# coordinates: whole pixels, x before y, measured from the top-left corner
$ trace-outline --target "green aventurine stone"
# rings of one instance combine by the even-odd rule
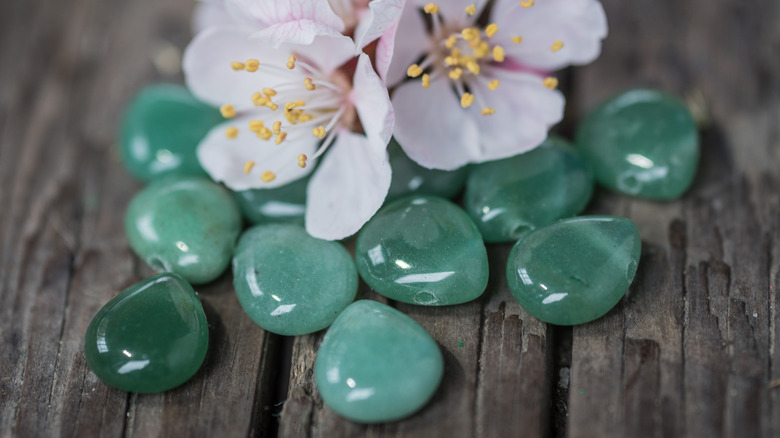
[[[446,198],[452,198],[460,193],[469,173],[468,167],[464,167],[451,171],[445,171],[425,168],[419,165],[408,157],[396,141],[392,139],[388,146],[389,159],[392,170],[392,181],[387,197],[387,201],[391,201],[407,195],[431,195]]]
[[[206,283],[218,277],[227,267],[233,255],[234,246],[242,225],[241,215],[235,202],[227,190],[205,178],[188,177],[184,178],[167,178],[152,182],[131,201],[125,216],[125,230],[130,247],[154,269],[175,272],[193,284]]]
[[[304,221],[306,205],[306,190],[310,178],[306,177],[275,189],[254,189],[236,192],[234,196],[244,216],[250,223],[257,224],[285,222],[303,225]]]
[[[312,238],[301,226],[286,224],[271,224],[252,227],[240,237],[233,263],[234,285],[240,303],[251,319],[266,330],[283,335],[303,335],[328,327],[345,307],[354,301],[357,292],[358,278],[353,259],[340,243]]]
[[[179,386],[195,374],[205,359],[209,338],[207,321],[199,299],[191,286],[176,274],[162,273],[144,280],[126,289],[107,303],[92,320],[85,335],[85,356],[90,369],[106,384],[128,392],[147,393],[161,392]]]
[[[408,316],[386,305],[374,301],[362,300],[354,303],[345,309],[326,333],[316,357],[314,375],[319,392],[326,404],[340,415],[357,422],[370,423],[393,421],[411,415],[425,405],[437,389],[443,374],[443,359],[437,344],[423,328]]]
[[[444,199],[426,196],[414,196],[395,201],[382,208],[364,227],[358,238],[356,248],[356,263],[360,274],[366,283],[379,293],[389,298],[411,304],[436,306],[464,303],[479,297],[485,290],[488,278],[488,263],[485,246],[475,225],[459,207]]]
[[[551,223],[562,218],[574,216],[585,208],[593,192],[593,178],[584,162],[565,140],[552,136],[540,146],[532,151],[506,159],[481,164],[474,167],[468,179],[464,200],[465,209],[476,224],[486,242],[504,242],[515,241],[525,232]]]
[[[219,111],[195,99],[184,86],[168,84],[148,86],[139,93],[125,111],[122,122],[120,142],[120,150],[123,163],[130,172],[139,179],[147,181],[165,175],[202,176],[206,175],[199,163],[195,151],[197,146],[213,126],[223,121]]]
[[[612,216],[584,216],[564,220],[533,231],[520,238],[509,254],[506,274],[511,292],[524,309],[534,316],[546,322],[559,325],[573,325],[585,323],[601,317],[619,302],[626,292],[634,277],[640,256],[641,242],[637,228],[629,219]]]
[[[693,181],[697,168],[699,156],[699,141],[697,129],[693,118],[683,103],[672,97],[654,90],[631,90],[604,103],[589,114],[577,128],[576,145],[593,170],[597,182],[607,187],[627,194],[656,199],[672,199],[681,196]]]

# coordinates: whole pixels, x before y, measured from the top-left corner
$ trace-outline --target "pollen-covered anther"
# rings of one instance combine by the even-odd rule
[[[287,68],[291,70],[295,68],[296,57],[295,56],[291,56],[288,58],[287,65],[286,63]]]
[[[453,66],[458,65],[459,61],[456,57],[452,56],[447,56],[446,58],[445,56],[444,62],[449,66]]]
[[[281,127],[282,123],[281,121],[277,121],[273,123],[273,134],[275,135],[279,135],[281,132]]]
[[[512,42],[515,44],[519,44],[523,41],[523,37],[521,36],[516,36],[512,37]]]
[[[312,91],[316,89],[316,87],[311,78],[308,77],[304,79],[304,84],[307,90]]]
[[[244,164],[244,168],[243,170],[245,174],[249,174],[256,163],[253,161],[248,161]]]
[[[261,127],[257,134],[257,137],[261,139],[266,141],[270,139],[273,135],[271,130],[266,127]]]
[[[286,140],[287,134],[286,132],[280,132],[277,136],[275,140],[275,142],[278,146],[279,145]]]
[[[423,73],[421,83],[422,81],[422,87],[427,89],[428,88],[430,87],[430,75],[426,74],[424,74]]]
[[[495,114],[495,108],[491,107],[486,107],[482,109],[481,113],[483,116],[487,116]]]
[[[307,164],[308,157],[304,154],[300,154],[298,157],[298,166],[302,168],[305,168]]]
[[[259,66],[259,61],[256,59],[250,59],[245,62],[245,70],[248,72],[255,72],[258,70]]]
[[[245,69],[245,64],[240,62],[234,61],[230,63],[231,68],[236,71],[240,71]]]
[[[228,104],[224,105],[220,108],[221,115],[225,118],[232,118],[236,116],[236,111],[233,105]]]
[[[238,136],[239,131],[238,128],[231,126],[226,129],[225,134],[227,138],[234,139]]]
[[[480,73],[480,67],[479,65],[476,61],[472,60],[468,60],[465,65],[466,67],[472,74],[477,75]]]
[[[437,14],[439,10],[439,6],[433,3],[429,3],[425,5],[423,9],[425,13],[432,14]]]
[[[465,10],[468,15],[474,15],[476,12],[476,8],[475,4],[472,4],[465,9]]]
[[[505,58],[505,53],[503,47],[496,45],[493,49],[493,59],[497,62],[503,62]]]
[[[557,78],[552,77],[548,77],[544,79],[543,84],[546,88],[553,90],[557,88],[559,82]]]
[[[463,70],[460,68],[455,68],[455,69],[449,72],[449,78],[453,80],[457,80],[458,79],[462,76]]]
[[[259,133],[260,131],[264,126],[264,125],[263,121],[257,120],[253,120],[249,122],[249,128],[251,132]]]
[[[325,137],[326,131],[323,125],[318,127],[313,129],[312,134],[316,137],[321,139]]]
[[[533,6],[535,2],[533,1],[535,0],[524,0],[520,2],[520,5],[524,8],[529,8]]]
[[[407,69],[407,75],[410,77],[415,78],[419,76],[423,73],[424,69],[419,66],[420,65],[414,64]]]
[[[273,181],[276,177],[275,173],[269,170],[270,171],[266,171],[261,174],[261,179],[262,181],[267,183]]]
[[[448,49],[452,49],[457,42],[457,37],[454,35],[450,35],[446,41],[445,43],[445,47]]]
[[[562,41],[558,40],[556,40],[552,45],[550,48],[551,51],[556,52],[560,50],[564,47],[564,43]]]
[[[279,107],[278,105],[274,103],[269,99],[268,99],[267,103],[264,105],[273,111],[276,111]]]
[[[471,106],[473,103],[475,99],[473,95],[469,93],[464,93],[461,97],[461,105],[463,108],[467,108]]]
[[[277,95],[277,91],[272,88],[263,88],[263,94],[264,94],[269,97],[272,97]]]
[[[491,90],[496,90],[500,84],[500,82],[498,79],[494,79],[488,83],[488,88]]]
[[[497,24],[493,23],[491,24],[490,24],[485,28],[485,32],[488,37],[491,38],[498,32],[498,28]]]
[[[467,41],[474,41],[478,39],[480,31],[476,28],[466,28],[461,31],[461,33],[462,37]]]

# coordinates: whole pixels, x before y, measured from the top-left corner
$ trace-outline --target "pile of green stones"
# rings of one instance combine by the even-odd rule
[[[418,323],[390,306],[371,300],[355,301],[360,277],[375,291],[391,300],[426,306],[455,305],[477,299],[486,289],[489,273],[485,243],[514,242],[505,270],[511,293],[527,312],[545,322],[561,325],[583,324],[603,316],[623,297],[632,282],[640,256],[641,242],[636,225],[627,218],[608,216],[575,216],[587,206],[596,183],[624,194],[662,200],[678,198],[692,184],[699,157],[699,137],[691,114],[679,100],[654,90],[631,90],[606,102],[591,112],[577,127],[574,148],[564,139],[552,136],[538,148],[518,156],[448,172],[425,169],[412,162],[394,142],[388,147],[394,178],[385,206],[359,231],[353,257],[340,243],[313,238],[303,229],[306,179],[278,189],[231,192],[208,179],[196,160],[194,148],[210,128],[222,120],[218,111],[195,100],[183,87],[159,84],[141,92],[126,111],[121,137],[122,160],[129,171],[149,184],[130,202],[125,219],[126,238],[137,255],[161,273],[128,288],[106,304],[93,319],[85,336],[85,355],[91,370],[108,385],[130,392],[151,393],[172,389],[190,379],[204,363],[208,345],[208,323],[194,286],[219,278],[231,262],[236,295],[248,316],[263,329],[281,335],[304,335],[328,328],[316,357],[314,378],[323,400],[338,414],[360,423],[384,422],[406,417],[423,407],[438,388],[444,369],[440,347]],[[462,207],[448,200],[463,192]],[[244,220],[254,225],[244,230]]]

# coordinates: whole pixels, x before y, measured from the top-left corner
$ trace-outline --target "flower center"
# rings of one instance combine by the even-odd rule
[[[354,111],[346,98],[351,88],[349,82],[338,72],[328,77],[315,67],[297,59],[295,55],[290,55],[284,66],[271,63],[262,63],[256,59],[231,62],[229,68],[237,72],[252,74],[258,72],[264,73],[263,78],[275,77],[277,82],[273,84],[258,84],[266,85],[247,97],[255,107],[245,112],[253,114],[257,113],[258,117],[249,121],[246,128],[261,141],[272,141],[277,145],[298,140],[309,134],[324,141],[314,157],[309,158],[304,153],[297,156],[299,167],[306,168],[308,160],[318,158],[334,139],[337,124]],[[219,108],[223,117],[231,119],[237,116],[238,112],[232,104],[227,104]],[[224,132],[228,139],[236,139],[242,130],[236,126],[229,126]],[[271,170],[265,170],[260,173],[260,178],[265,182],[273,181],[277,174]],[[256,163],[250,160],[244,163],[243,172],[248,174],[254,171]]]

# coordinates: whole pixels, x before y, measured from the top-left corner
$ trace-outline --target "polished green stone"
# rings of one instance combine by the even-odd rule
[[[289,224],[270,224],[251,227],[240,238],[233,263],[234,285],[239,301],[250,318],[267,331],[283,335],[301,335],[315,332],[329,326],[344,308],[354,301],[358,286],[358,278],[353,259],[340,243],[312,238],[301,226]]]
[[[239,210],[229,191],[205,178],[191,177],[174,177],[154,181],[132,199],[125,216],[125,230],[129,243],[135,252],[153,268],[157,270],[175,272],[193,284],[206,283],[218,277],[227,267],[233,255],[234,246],[241,229],[242,221]]]
[[[395,201],[382,208],[364,227],[358,238],[356,248],[356,263],[362,279],[377,292],[389,298],[407,303],[434,306],[464,303],[479,297],[485,290],[488,278],[488,263],[485,246],[475,225],[463,210],[447,200],[429,196],[412,196]]]
[[[682,195],[692,183],[697,170],[699,155],[699,137],[694,119],[684,104],[675,98],[654,90],[631,90],[607,101],[591,112],[577,128],[576,145],[593,170],[597,182],[609,188],[626,194],[655,199],[673,199]]]
[[[436,391],[443,374],[443,358],[437,344],[423,328],[408,316],[386,305],[374,301],[363,300],[354,303],[345,309],[329,329],[323,339],[316,357],[314,375],[319,393],[327,405],[339,414],[351,420],[364,423],[388,422],[409,416],[424,406]]]
[[[546,322],[559,325],[572,325],[585,323],[601,317],[619,302],[626,292],[634,277],[640,256],[641,242],[637,227],[629,219],[612,216],[584,216],[564,220],[533,231],[520,238],[509,254],[506,273],[510,290],[522,307],[532,315]]]
[[[551,223],[562,218],[574,216],[585,208],[593,192],[593,178],[584,162],[565,140],[557,137],[550,137],[540,146],[529,152],[509,158],[480,164],[473,168],[468,179],[464,199],[464,207],[479,229],[485,242],[504,242],[515,241],[525,232]]]
[[[310,178],[306,177],[277,188],[269,189],[253,189],[235,192],[235,198],[245,218],[250,222],[254,224],[276,223],[283,222],[303,225],[306,207],[306,190]]]
[[[85,336],[85,356],[90,369],[106,384],[128,392],[147,393],[162,392],[180,385],[189,379],[198,371],[206,356],[209,336],[207,320],[199,299],[191,286],[178,275],[170,273],[162,273],[144,280],[128,288],[112,299],[101,309],[90,323]]]
[[[392,172],[392,179],[390,188],[387,195],[387,201],[391,201],[407,195],[431,195],[446,198],[453,198],[461,192],[469,172],[469,168],[465,166],[452,171],[445,171],[433,169],[428,169],[419,165],[408,157],[397,142],[393,138],[387,148]]]
[[[185,87],[171,84],[159,84],[147,87],[138,94],[126,109],[122,120],[120,140],[120,155],[125,166],[133,175],[142,180],[147,181],[166,175],[205,176],[206,174],[199,164],[195,151],[197,146],[213,126],[224,120],[218,110],[202,103],[193,97]]]

